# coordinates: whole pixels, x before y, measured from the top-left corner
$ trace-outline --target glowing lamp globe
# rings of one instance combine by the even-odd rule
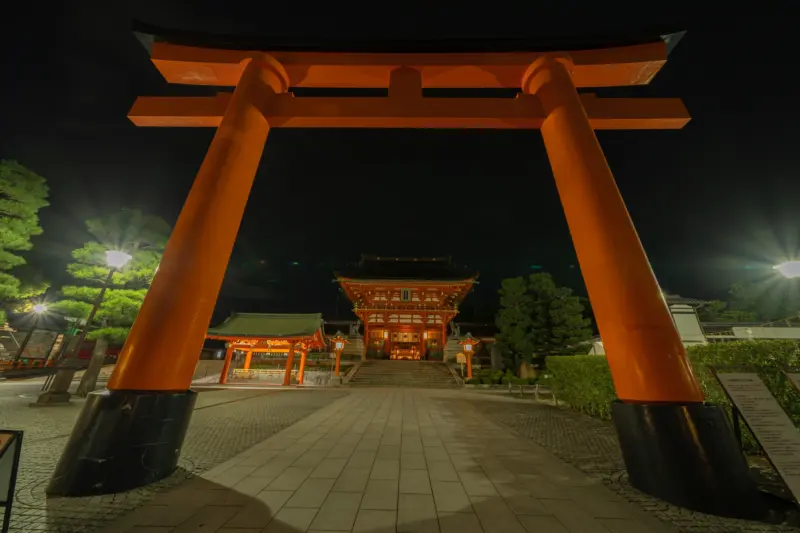
[[[106,261],[109,266],[116,269],[122,268],[133,257],[125,252],[119,251],[110,250],[106,252]]]
[[[468,332],[465,339],[459,342],[460,345],[462,345],[465,352],[475,352],[475,347],[480,341],[476,339]]]
[[[785,277],[788,278],[793,278],[800,277],[800,261],[788,261],[772,267]]]
[[[344,349],[344,345],[348,342],[344,336],[341,332],[337,332],[331,340],[333,344],[335,351],[339,352]]]

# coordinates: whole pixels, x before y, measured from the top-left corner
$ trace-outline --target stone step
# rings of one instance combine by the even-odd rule
[[[406,374],[382,374],[362,373],[358,373],[362,376],[372,376],[380,378],[381,377],[389,377],[389,378],[397,376],[404,377],[425,379],[426,378],[430,378],[434,379],[439,378],[450,378],[450,376],[445,374],[439,375],[428,375]]]
[[[455,388],[459,386],[450,373],[449,369],[442,362],[396,361],[377,361],[373,360],[364,362],[349,383],[353,387],[386,387]]]
[[[452,379],[452,377],[447,375],[435,376],[421,376],[405,374],[391,375],[386,374],[382,375],[376,374],[362,374],[358,376],[359,378],[366,377],[370,377],[376,379],[380,379],[384,378],[389,379],[395,378],[416,379],[425,379],[429,380],[431,379],[435,380],[440,379]]]
[[[353,378],[350,382],[364,382],[368,381],[373,382],[407,382],[430,383],[447,383],[453,380],[442,379],[438,380],[422,380],[410,378],[386,379],[378,379],[363,377],[361,378]]]
[[[423,378],[412,376],[402,376],[384,377],[361,375],[363,376],[354,376],[352,380],[362,380],[367,379],[377,381],[382,381],[380,380],[389,381],[405,380],[412,381],[429,381],[433,382],[442,381],[448,381],[452,380],[452,377],[447,377],[445,376],[433,378]]]
[[[404,381],[420,383],[448,383],[454,380],[453,378],[447,379],[419,379],[406,377],[396,378],[377,378],[365,376],[359,377],[354,377],[350,381],[351,383],[355,381],[366,381],[385,382]]]
[[[455,382],[449,383],[439,383],[433,384],[429,383],[409,382],[350,382],[349,386],[384,386],[389,387],[394,386],[417,387],[439,388],[446,387],[455,387],[459,386]]]
[[[359,374],[364,375],[387,376],[406,375],[410,376],[429,377],[448,376],[451,374],[440,373],[406,373],[408,372],[400,373],[390,373],[368,372],[360,372],[359,370]]]

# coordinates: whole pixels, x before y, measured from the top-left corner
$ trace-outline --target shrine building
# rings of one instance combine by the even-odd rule
[[[323,322],[321,314],[278,314],[234,313],[221,324],[208,330],[206,338],[225,341],[227,348],[223,366],[220,375],[220,384],[226,383],[232,369],[233,355],[236,350],[245,354],[241,371],[249,372],[254,355],[257,360],[264,358],[275,360],[280,359],[282,363],[281,380],[284,385],[291,385],[293,376],[298,384],[303,385],[308,352],[326,348],[326,341],[323,331]],[[294,371],[295,354],[299,354],[298,370]]]
[[[384,359],[442,360],[447,339],[447,326],[458,313],[459,305],[477,281],[477,274],[454,266],[449,258],[410,258],[364,256],[355,268],[336,273],[336,279],[353,305],[353,311],[364,325],[364,358]]]

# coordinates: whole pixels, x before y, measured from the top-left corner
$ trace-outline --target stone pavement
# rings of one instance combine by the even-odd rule
[[[503,533],[650,533],[674,531],[535,443],[521,437],[478,413],[465,398],[470,396],[457,391],[374,389],[353,392],[219,465],[187,481],[106,526],[105,533],[184,533],[188,532],[253,533],[298,532],[303,531]]]
[[[305,391],[226,390],[204,391],[200,393],[183,448],[178,471],[172,476],[158,483],[120,494],[81,498],[46,498],[44,491],[84,401],[75,398],[69,406],[41,408],[29,408],[28,404],[38,391],[38,386],[27,387],[23,384],[11,386],[0,384],[0,427],[25,430],[19,476],[10,531],[67,533],[95,531],[122,514],[126,513],[153,499],[159,492],[176,485],[225,461],[343,396],[346,392],[329,390]]]

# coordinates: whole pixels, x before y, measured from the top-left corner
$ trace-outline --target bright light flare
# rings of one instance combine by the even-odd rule
[[[133,257],[127,253],[120,251],[110,250],[106,252],[106,261],[109,266],[116,269],[122,268]]]
[[[38,314],[41,314],[47,311],[48,308],[46,304],[37,304],[33,306],[33,311]]]
[[[787,278],[791,278],[800,277],[800,261],[788,261],[772,267],[779,271],[783,276]]]

